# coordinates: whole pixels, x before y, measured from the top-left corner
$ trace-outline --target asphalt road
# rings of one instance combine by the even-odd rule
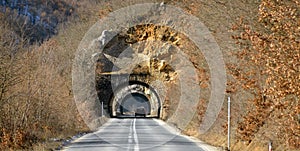
[[[188,137],[181,135],[169,126],[163,122],[159,120],[154,119],[130,118],[125,119],[112,119],[108,122],[96,132],[88,134],[76,140],[66,147],[65,150],[70,151],[108,151],[170,151],[211,151],[216,150],[216,148],[205,144],[199,141],[196,141]]]

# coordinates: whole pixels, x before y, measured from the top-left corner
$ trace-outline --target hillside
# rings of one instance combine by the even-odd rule
[[[72,0],[30,1],[12,0],[3,0],[1,5],[0,22],[0,112],[0,149],[44,150],[57,147],[61,142],[52,139],[65,139],[79,132],[85,132],[89,130],[79,113],[75,104],[72,89],[72,66],[77,48],[82,39],[91,26],[111,12],[135,4],[155,2],[161,3],[163,1],[151,0],[130,0],[120,1],[92,0],[82,1]],[[226,95],[231,97],[231,110],[232,114],[231,123],[231,150],[246,150],[253,151],[267,150],[268,142],[272,142],[274,150],[300,150],[300,144],[300,60],[300,4],[297,0],[287,1],[264,0],[260,1],[236,0],[232,1],[220,0],[207,1],[201,0],[165,0],[163,4],[175,6],[196,17],[206,26],[214,37],[222,53],[226,65],[227,79]],[[224,100],[223,106],[213,126],[204,134],[199,134],[199,129],[208,105],[211,91],[211,75],[210,68],[201,50],[184,34],[167,27],[159,27],[152,25],[148,25],[125,30],[115,38],[120,40],[118,46],[130,45],[134,43],[153,39],[176,45],[187,55],[189,60],[196,69],[199,81],[200,95],[197,111],[186,128],[181,129],[183,133],[196,137],[212,145],[227,148],[227,100]],[[162,119],[167,121],[175,112],[178,106],[179,90],[173,88],[180,83],[174,72],[162,71],[169,78],[161,78],[158,74],[156,78],[163,81],[173,91],[168,91],[164,107]],[[111,70],[111,63],[103,56],[99,60],[97,71]],[[142,54],[154,46],[150,43],[146,43]],[[138,66],[133,72],[144,73],[145,68]],[[113,55],[120,52],[112,52],[114,48],[106,48]]]

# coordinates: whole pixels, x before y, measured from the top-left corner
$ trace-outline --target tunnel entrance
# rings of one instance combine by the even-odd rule
[[[160,117],[161,109],[161,103],[158,95],[154,88],[153,88],[147,84],[139,81],[131,81],[120,84],[113,90],[113,91],[109,104],[109,112],[111,117],[153,117],[158,118]],[[118,79],[121,81],[123,80]]]
[[[120,114],[123,116],[139,116],[146,117],[146,115],[150,115],[151,111],[151,106],[149,101],[147,97],[141,94],[137,93],[134,93],[127,95],[122,101],[120,108]]]

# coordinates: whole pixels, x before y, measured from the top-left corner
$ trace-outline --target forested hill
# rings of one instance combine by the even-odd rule
[[[299,151],[300,147],[300,34],[300,0],[283,1],[277,0],[118,0],[0,0],[0,150],[53,150],[60,145],[62,140],[83,131],[89,131],[82,118],[75,103],[72,87],[72,68],[78,46],[86,33],[98,20],[117,10],[133,5],[143,3],[156,3],[174,6],[181,9],[186,13],[197,17],[207,28],[216,41],[223,55],[227,75],[226,96],[231,96],[231,151],[258,151],[267,150],[268,144],[272,142],[272,150],[279,151],[285,150],[294,151]],[[204,134],[199,134],[199,127],[205,116],[212,90],[211,68],[204,57],[201,50],[197,47],[183,34],[179,33],[180,47],[195,68],[198,76],[201,96],[198,103],[197,110],[186,129],[182,130],[185,134],[194,136],[214,146],[227,147],[227,100],[224,100],[223,106],[213,126]],[[163,107],[165,115],[162,119],[167,121],[178,108],[178,102],[169,100],[172,98],[180,98],[176,90],[166,96]],[[142,30],[123,31],[132,35],[115,38],[123,39],[131,36],[145,40],[149,33],[158,33],[155,26],[150,25]],[[155,37],[164,37],[168,30],[163,31]],[[96,70],[104,67],[100,59]]]
[[[1,0],[0,5],[1,14],[5,19],[11,26],[14,31],[18,34],[24,36],[23,38],[29,39],[30,42],[41,42],[49,38],[54,35],[58,33],[58,24],[67,21],[70,16],[74,13],[74,9],[76,4],[70,2],[58,0]]]

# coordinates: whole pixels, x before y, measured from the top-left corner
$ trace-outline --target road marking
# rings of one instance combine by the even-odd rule
[[[131,150],[132,147],[131,147],[134,141],[134,151],[139,151],[139,145],[138,138],[136,130],[136,119],[135,119],[132,121],[131,121],[128,137],[128,144],[127,151]]]
[[[167,123],[161,120],[155,119],[151,119],[156,122],[157,122],[160,126],[165,128],[166,130],[175,135],[183,137],[187,139],[192,142],[193,142],[200,148],[204,151],[219,151],[222,150],[218,147],[216,147],[209,145],[195,137],[189,136],[182,134],[180,130],[177,128],[173,127]]]
[[[134,118],[133,124],[133,128],[134,136],[133,134],[135,143],[134,150],[135,151],[139,151],[139,145],[138,138],[136,130],[136,118]]]
[[[133,129],[132,131],[133,127],[133,121],[131,121],[130,124],[128,138],[128,144],[127,151],[130,151],[131,149],[131,145],[133,141],[132,138],[132,133]]]

